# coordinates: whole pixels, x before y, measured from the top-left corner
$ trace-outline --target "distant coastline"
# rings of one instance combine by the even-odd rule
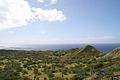
[[[38,45],[26,45],[11,47],[7,47],[1,46],[0,49],[14,50],[33,50],[37,51],[42,50],[40,51],[51,50],[67,50],[73,48],[80,48],[88,44],[40,44]],[[119,47],[120,47],[120,43],[106,44],[107,43],[103,44],[89,44],[95,47],[99,50],[105,53],[107,53],[113,50],[114,48]]]

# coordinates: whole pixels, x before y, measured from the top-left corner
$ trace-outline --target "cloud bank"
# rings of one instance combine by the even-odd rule
[[[31,7],[27,0],[0,0],[0,30],[3,30],[16,27],[20,27],[26,25],[27,25],[27,23],[33,20],[47,21],[51,22],[56,21],[62,21],[66,20],[66,18],[62,11],[55,9],[45,10],[41,8],[37,8]],[[51,2],[53,1],[53,3],[57,0],[52,0],[51,1]],[[44,0],[40,0],[38,1],[44,2]]]

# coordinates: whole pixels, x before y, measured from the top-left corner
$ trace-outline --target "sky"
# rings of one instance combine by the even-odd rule
[[[0,45],[9,45],[30,44],[71,44],[90,43],[120,43],[120,0],[0,0]]]

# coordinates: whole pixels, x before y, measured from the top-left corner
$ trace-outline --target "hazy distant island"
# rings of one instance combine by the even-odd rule
[[[98,50],[94,47],[90,45],[86,45],[86,46],[79,48],[75,48],[67,50],[54,50],[38,51],[34,51],[16,50],[7,50],[1,49],[0,52],[0,80],[120,80],[120,47],[118,47],[109,52],[110,53],[105,54],[101,51]]]

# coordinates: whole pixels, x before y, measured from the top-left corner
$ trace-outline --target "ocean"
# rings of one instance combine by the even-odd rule
[[[24,48],[22,49],[29,50],[43,50],[41,51],[50,50],[67,50],[73,48],[80,48],[86,45],[89,45],[87,44],[43,44],[45,45],[41,44],[43,45],[25,45],[21,47],[21,49]],[[120,47],[120,44],[88,44],[94,46],[95,48],[105,53],[107,53],[113,50],[114,48],[119,47]]]

